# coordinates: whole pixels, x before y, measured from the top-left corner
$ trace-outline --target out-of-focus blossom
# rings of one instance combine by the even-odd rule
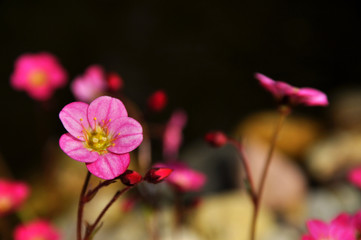
[[[0,179],[0,217],[18,209],[24,202],[27,198],[29,194],[29,188],[27,184],[23,182],[4,180],[6,179]]]
[[[296,105],[317,106],[328,106],[328,100],[326,94],[318,90],[311,88],[298,88],[281,81],[275,81],[268,77],[260,73],[256,73],[255,77],[265,89],[271,93],[280,104],[292,105],[292,106]]]
[[[226,135],[223,132],[219,131],[213,131],[215,132],[210,132],[206,134],[204,138],[206,142],[207,142],[214,147],[221,147],[227,143],[228,139]]]
[[[166,93],[162,90],[158,90],[151,94],[152,95],[148,98],[147,102],[149,109],[155,112],[159,112],[163,110],[167,103],[168,99]]]
[[[159,183],[168,177],[170,176],[173,171],[172,169],[165,167],[154,167],[149,170],[148,171],[143,179],[151,183],[155,184]]]
[[[154,165],[156,166],[169,168],[173,170],[172,174],[166,179],[167,182],[173,186],[179,191],[183,192],[194,191],[199,191],[204,185],[206,181],[206,176],[202,173],[192,169],[192,168],[188,167],[185,163],[179,162],[171,162],[167,163]]]
[[[30,96],[35,99],[43,101],[49,99],[52,95],[54,90],[65,85],[67,79],[67,75],[65,71],[58,61],[56,57],[49,53],[43,52],[44,53],[32,54],[24,54],[18,57],[15,63],[15,68],[13,73],[11,77],[11,85],[17,90],[22,90],[27,91]]]
[[[352,218],[347,214],[341,214],[338,216],[329,223],[324,222],[319,220],[311,220],[307,222],[307,226],[309,234],[302,236],[302,240],[356,240],[356,233],[352,223]]]
[[[108,77],[107,78],[107,82],[109,90],[110,90],[114,92],[119,90],[123,88],[124,82],[122,78],[116,73],[109,73]]]
[[[179,149],[183,139],[182,132],[185,125],[187,121],[187,116],[185,112],[181,110],[176,110],[172,115],[165,128],[165,130],[163,136],[163,152],[165,157],[169,159],[170,158],[176,158],[178,154]]]
[[[358,168],[355,168],[349,171],[347,176],[349,181],[356,186],[360,188],[361,188],[361,167],[356,167]]]
[[[142,127],[135,119],[129,117],[123,103],[118,99],[107,96],[103,96],[96,99],[88,105],[87,103],[79,102],[74,102],[67,105],[62,109],[59,115],[61,121],[68,133],[62,135],[59,141],[60,147],[67,155],[76,160],[81,162],[85,162],[88,169],[94,175],[103,179],[112,179],[119,176],[126,171],[130,162],[129,152],[138,147],[143,140]]]
[[[122,203],[121,206],[121,210],[124,212],[129,212],[133,209],[134,209],[135,206],[138,200],[137,198],[133,197],[126,197]]]
[[[71,84],[71,89],[76,99],[82,101],[89,103],[96,98],[104,94],[107,88],[107,84],[104,71],[102,67],[98,65],[92,65],[87,68],[85,72],[82,76],[78,76]]]
[[[14,240],[59,240],[60,238],[60,234],[58,230],[54,227],[47,221],[43,220],[37,220],[21,225],[17,226],[14,232]]]
[[[133,186],[137,184],[142,181],[142,177],[138,172],[131,170],[127,170],[122,174],[120,175],[120,179],[124,185],[131,186]]]

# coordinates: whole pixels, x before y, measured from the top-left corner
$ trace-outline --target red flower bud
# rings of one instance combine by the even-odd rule
[[[166,178],[171,174],[173,170],[169,168],[151,168],[146,174],[144,178],[148,182],[156,184],[160,182]]]
[[[211,132],[206,134],[204,138],[206,142],[207,142],[211,145],[215,147],[220,147],[226,144],[228,140],[227,136],[222,132],[220,131],[214,131],[216,132]]]
[[[142,177],[138,172],[131,170],[126,170],[121,176],[120,174],[120,179],[124,185],[131,186],[135,185],[142,181]]]
[[[155,92],[148,98],[148,102],[147,102],[149,109],[155,112],[159,112],[159,111],[163,110],[167,103],[167,97],[166,93],[162,90],[159,90]]]
[[[110,73],[107,78],[108,88],[112,91],[117,91],[123,88],[124,83],[122,78],[116,73]]]

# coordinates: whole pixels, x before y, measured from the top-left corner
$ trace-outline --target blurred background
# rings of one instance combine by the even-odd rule
[[[267,111],[276,108],[272,96],[260,87],[252,74],[259,72],[299,87],[313,87],[323,91],[329,96],[330,108],[299,108],[294,112],[295,122],[290,121],[290,132],[305,129],[285,137],[285,145],[280,147],[282,153],[288,158],[299,160],[295,165],[303,171],[300,189],[306,193],[305,186],[331,186],[344,175],[334,173],[339,169],[344,170],[351,166],[338,159],[352,159],[354,165],[359,162],[361,154],[356,151],[361,138],[359,134],[361,115],[361,85],[359,74],[361,63],[360,31],[361,3],[355,0],[334,2],[277,0],[271,1],[96,1],[49,1],[1,0],[0,5],[0,78],[0,99],[2,135],[0,139],[0,153],[15,178],[29,179],[50,167],[52,163],[42,164],[52,154],[43,150],[51,138],[54,143],[65,131],[57,115],[64,105],[75,100],[68,86],[56,91],[51,101],[51,108],[32,99],[24,92],[15,91],[9,84],[9,79],[14,69],[14,62],[20,54],[46,51],[55,54],[67,72],[69,83],[90,65],[101,64],[106,70],[119,73],[125,82],[123,93],[142,109],[146,108],[146,99],[154,90],[163,89],[168,95],[169,101],[166,110],[154,119],[164,123],[174,109],[182,108],[188,115],[188,122],[184,132],[183,157],[207,174],[209,181],[203,193],[216,193],[238,187],[237,178],[229,175],[236,163],[232,160],[226,161],[228,165],[220,173],[215,171],[225,159],[233,159],[232,150],[210,151],[202,141],[204,134],[211,130],[218,129],[232,135],[267,140],[267,131],[273,127],[274,116]],[[336,147],[344,146],[342,153],[357,152],[353,155],[335,157],[335,152],[326,151]],[[330,155],[336,158],[334,167],[320,175],[319,170],[329,165],[328,159]],[[302,138],[299,143],[292,142],[294,149],[286,144],[295,136]],[[316,158],[323,160],[314,165],[305,163]],[[357,190],[346,189],[354,194],[358,197]],[[348,210],[358,209],[357,203]],[[321,146],[315,150],[309,146],[317,146]]]

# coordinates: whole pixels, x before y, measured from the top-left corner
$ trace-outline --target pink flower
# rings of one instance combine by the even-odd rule
[[[25,201],[27,198],[29,194],[29,189],[28,185],[22,182],[18,182],[6,180],[4,179],[0,179],[0,217],[18,209]]]
[[[160,90],[156,91],[149,97],[147,102],[149,109],[155,112],[159,112],[163,110],[167,103],[168,99],[166,94],[163,90]]]
[[[356,233],[352,223],[352,217],[347,214],[340,214],[328,224],[322,221],[318,220],[311,220],[307,222],[307,226],[310,234],[302,236],[302,240],[356,240]]]
[[[163,152],[165,157],[166,155],[166,158],[175,158],[178,154],[179,149],[182,142],[183,137],[182,134],[183,129],[187,121],[187,116],[185,112],[180,110],[178,110],[173,113],[171,117],[166,126],[163,137]]]
[[[29,95],[33,98],[37,100],[48,100],[52,96],[53,92],[56,88],[63,87],[66,83],[67,75],[65,71],[59,63],[56,57],[49,53],[42,52],[44,53],[32,54],[24,54],[19,57],[18,58],[15,63],[15,68],[13,73],[11,77],[11,85],[17,90],[23,90],[27,91]]]
[[[87,68],[83,76],[78,76],[71,84],[71,89],[76,99],[82,101],[86,102],[90,102],[96,98],[104,94],[107,86],[105,75],[103,68],[97,65],[92,65]]]
[[[360,188],[361,188],[361,167],[356,167],[358,168],[355,168],[349,171],[347,177],[350,182],[356,186]]]
[[[129,152],[138,147],[143,140],[142,129],[141,125],[135,120],[129,117],[123,103],[118,99],[107,96],[103,96],[96,99],[88,105],[82,102],[74,102],[67,105],[61,110],[59,116],[65,128],[69,133],[62,135],[59,141],[60,147],[67,155],[76,160],[81,162],[85,162],[88,169],[94,175],[103,179],[112,179],[120,175],[125,172],[130,162]]]
[[[189,167],[185,164],[180,162],[170,162],[172,163],[160,164],[154,165],[156,166],[169,168],[174,170],[173,171],[171,175],[164,181],[166,181],[173,186],[179,191],[183,192],[194,191],[199,191],[204,185],[206,180],[206,176],[202,173],[194,170]]]
[[[17,226],[14,232],[14,240],[58,240],[60,239],[60,235],[58,231],[48,222],[44,220],[38,220],[30,222],[29,223]]]
[[[279,81],[275,81],[260,73],[256,73],[255,77],[265,89],[271,93],[279,103],[283,104],[292,105],[320,106],[327,106],[328,102],[326,94],[318,90],[311,88],[298,88],[290,85],[284,82]]]

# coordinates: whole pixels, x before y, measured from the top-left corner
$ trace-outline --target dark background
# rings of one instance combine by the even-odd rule
[[[360,1],[356,0],[328,2],[324,1],[288,1],[284,0],[264,1],[135,1],[47,1],[0,1],[0,65],[0,91],[1,123],[0,152],[13,168],[33,166],[32,162],[38,157],[49,134],[57,138],[65,131],[58,119],[58,113],[63,106],[74,100],[68,87],[58,90],[52,100],[50,108],[31,99],[23,92],[17,92],[9,86],[9,77],[13,70],[13,63],[18,56],[26,52],[48,51],[56,55],[67,70],[70,81],[80,74],[91,64],[100,64],[110,71],[117,71],[124,78],[126,95],[144,108],[146,99],[151,92],[160,88],[169,94],[168,114],[175,108],[184,108],[190,116],[185,133],[187,142],[201,138],[206,131],[219,129],[230,132],[241,119],[253,112],[263,109],[269,109],[274,105],[271,96],[260,88],[253,76],[254,72],[261,72],[275,79],[286,81],[296,86],[309,86],[323,90],[328,94],[332,103],[332,94],[343,87],[359,87],[360,51]],[[302,107],[299,112],[306,112],[316,117],[327,119],[327,110],[319,108],[307,109]]]

